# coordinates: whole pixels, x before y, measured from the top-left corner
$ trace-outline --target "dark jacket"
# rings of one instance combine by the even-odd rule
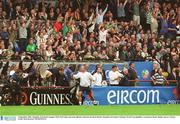
[[[175,73],[175,75],[172,73],[170,73],[168,77],[168,80],[177,80],[178,77]]]
[[[65,75],[66,74],[59,74],[58,79],[56,80],[58,80],[55,85],[58,86],[69,86],[68,81]]]
[[[130,68],[128,70],[129,74],[129,78],[130,80],[134,80],[138,78],[137,73],[134,69]]]
[[[151,78],[156,72],[157,74],[157,69],[155,70],[154,68],[151,72]]]
[[[65,75],[66,74],[61,74],[59,73],[59,69],[57,68],[51,68],[53,69],[48,69],[48,71],[50,71],[53,75],[52,76],[52,80],[53,84],[55,84],[57,86],[68,86],[68,81]]]
[[[120,86],[129,86],[130,85],[128,79],[129,81],[129,74],[126,75],[122,72],[120,73],[124,75],[123,79],[122,77],[120,81]]]
[[[134,80],[138,78],[137,73],[134,69],[130,68],[128,70],[129,76],[129,80]],[[137,81],[131,81],[130,83],[129,81],[129,86],[135,86],[135,82]]]

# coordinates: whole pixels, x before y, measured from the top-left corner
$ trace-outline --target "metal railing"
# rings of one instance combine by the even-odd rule
[[[50,89],[63,88],[70,88],[67,86],[31,86],[27,87],[21,87],[22,89],[26,89],[30,88],[35,89]],[[148,83],[153,81],[151,80],[137,80],[139,81],[135,80],[129,80],[129,82],[133,82],[138,83],[143,82],[147,82]],[[169,82],[175,84],[179,83],[178,82],[177,80],[166,80]],[[147,87],[148,87],[148,86],[147,85]]]

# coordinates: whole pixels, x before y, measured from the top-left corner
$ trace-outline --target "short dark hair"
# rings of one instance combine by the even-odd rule
[[[133,63],[134,65],[134,62],[130,62],[129,65],[130,67]]]
[[[112,69],[116,67],[117,67],[117,65],[113,65],[112,68]]]

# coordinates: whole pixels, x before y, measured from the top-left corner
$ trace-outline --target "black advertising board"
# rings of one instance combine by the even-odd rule
[[[69,88],[22,88],[22,103],[20,104],[25,105],[75,105],[76,103],[76,96],[71,93],[70,92],[71,89]]]

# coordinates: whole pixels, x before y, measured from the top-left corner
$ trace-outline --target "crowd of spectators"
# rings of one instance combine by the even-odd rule
[[[162,0],[96,0],[92,0],[88,5],[86,0],[56,0],[52,1],[44,0],[1,0],[0,5],[0,59],[7,60],[27,60],[52,61],[57,60],[76,61],[93,60],[122,61],[147,61],[156,60],[160,64],[164,71],[171,71],[176,66],[178,66],[180,53],[180,4],[179,0],[166,1]]]

